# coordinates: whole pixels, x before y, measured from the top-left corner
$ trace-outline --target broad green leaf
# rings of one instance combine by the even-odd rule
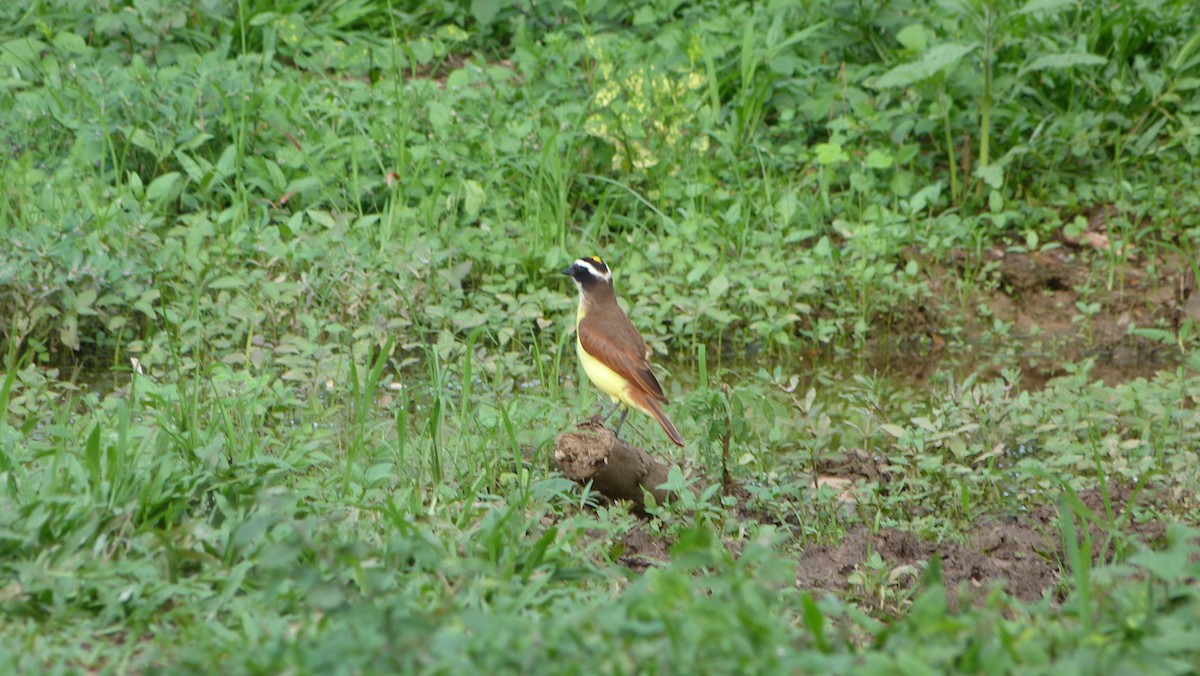
[[[899,31],[896,36],[897,41],[906,48],[915,52],[923,52],[926,48],[931,37],[930,31],[920,24],[912,24]]]
[[[467,331],[483,325],[487,323],[489,319],[488,315],[478,310],[468,309],[456,313],[452,316],[451,320],[457,329],[461,331]]]
[[[436,128],[441,128],[445,127],[451,123],[453,119],[453,110],[448,106],[438,101],[431,101],[427,103],[427,108],[430,121]]]
[[[724,213],[722,217],[725,223],[729,225],[734,225],[740,222],[741,218],[742,202],[741,200],[735,200]]]
[[[46,43],[36,39],[22,38],[0,44],[0,63],[18,67],[36,66],[40,61],[40,54],[47,49]]]
[[[135,128],[130,135],[130,141],[134,146],[145,150],[157,159],[159,159],[165,154],[161,145],[156,139],[141,128]]]
[[[244,276],[238,275],[227,275],[218,278],[207,284],[209,289],[223,289],[242,288],[245,284],[245,280]]]
[[[236,144],[229,144],[222,152],[216,164],[216,168],[217,172],[222,178],[231,176],[234,172],[236,168],[237,148]]]
[[[940,181],[919,190],[911,199],[909,207],[911,213],[917,213],[922,211],[931,204],[935,204],[940,198],[942,190],[942,184]]]
[[[412,53],[414,59],[421,65],[425,65],[432,61],[435,55],[435,51],[433,43],[429,40],[425,38],[419,38],[408,43],[408,46]]]
[[[85,315],[92,315],[96,314],[92,307],[96,300],[97,296],[97,292],[93,289],[84,289],[75,296],[74,309],[78,314]]]
[[[913,174],[908,171],[897,171],[892,176],[889,182],[889,190],[894,194],[900,197],[906,197],[912,193]]]
[[[192,152],[204,146],[215,137],[211,134],[207,133],[198,133],[188,139],[177,147],[182,150]]]
[[[337,226],[337,221],[328,211],[319,209],[308,209],[305,213],[313,222],[326,228],[333,228]]]
[[[817,144],[815,148],[818,162],[823,165],[832,165],[848,161],[849,157],[840,144],[830,143]]]
[[[707,289],[711,299],[716,300],[723,296],[730,286],[728,278],[723,273],[712,279],[709,283]]]
[[[1042,13],[1046,15],[1054,14],[1064,9],[1073,8],[1077,5],[1076,0],[1030,0],[1024,6],[1017,11],[1017,15],[1024,15],[1038,13]]]
[[[282,192],[286,184],[286,178],[282,170],[276,162],[263,159],[261,166],[266,169],[268,175],[272,186]]]
[[[878,78],[874,84],[874,88],[906,87],[926,80],[941,72],[954,66],[967,54],[972,51],[974,47],[950,43],[935,46],[927,51],[919,61],[896,66]]]
[[[442,39],[451,42],[462,42],[469,38],[469,34],[457,26],[450,24],[446,24],[439,28],[437,32],[437,36]]]
[[[1088,53],[1063,53],[1044,55],[1036,59],[1026,67],[1024,71],[1032,71],[1067,68],[1081,66],[1102,65],[1106,63],[1106,59],[1097,55]]]
[[[1003,169],[999,166],[995,164],[990,164],[985,166],[983,165],[977,166],[974,173],[981,180],[990,187],[998,189],[1003,186]]]
[[[277,19],[278,15],[273,12],[261,12],[263,13],[256,14],[249,20],[249,26],[258,27],[269,24]]]
[[[300,194],[307,194],[319,191],[321,184],[320,180],[314,176],[305,176],[292,181],[285,188],[285,193]]]
[[[828,236],[822,236],[812,250],[814,255],[819,258],[829,258],[832,254],[832,246]]]
[[[459,68],[454,70],[447,76],[446,85],[447,89],[453,90],[462,88],[470,85],[472,81],[471,72],[465,68]]]
[[[92,50],[87,44],[83,37],[71,31],[62,31],[56,34],[53,41],[56,48],[61,51],[79,55],[83,55],[90,54]]]
[[[989,191],[988,202],[989,211],[994,214],[998,214],[1002,212],[1004,207],[1004,200],[1001,191],[995,189]]]
[[[889,169],[893,164],[893,159],[890,153],[872,149],[865,159],[865,164],[868,168],[875,169]]]
[[[212,166],[205,160],[201,158],[198,160],[182,152],[177,152],[173,154],[188,176],[193,182],[200,183],[208,172],[207,169]],[[200,162],[203,162],[203,167]]]
[[[464,210],[468,218],[473,219],[477,218],[482,207],[486,200],[486,194],[483,187],[476,180],[468,180],[464,182]]]
[[[183,187],[183,180],[181,172],[169,172],[154,179],[146,189],[146,197],[149,202],[158,203],[172,200],[178,197]]]
[[[1200,89],[1200,78],[1181,78],[1176,80],[1175,85],[1175,91],[1186,91],[1194,89]],[[1196,32],[1196,35],[1200,36],[1200,32]]]
[[[776,217],[784,223],[790,223],[795,216],[798,210],[798,202],[794,192],[787,192],[776,202],[775,209]]]
[[[59,339],[62,344],[73,350],[80,350],[80,343],[78,329],[78,317],[73,313],[69,313],[63,319],[59,328]]]
[[[476,22],[483,26],[488,26],[493,22],[501,7],[501,0],[472,0],[471,5],[471,13]]]
[[[139,174],[130,170],[127,174],[127,185],[133,193],[139,200],[144,199],[145,193],[144,185]]]

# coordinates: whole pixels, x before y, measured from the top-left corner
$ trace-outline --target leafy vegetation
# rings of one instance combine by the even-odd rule
[[[42,0],[0,5],[0,136],[4,137],[0,267],[0,628],[0,663],[20,672],[232,668],[241,671],[846,671],[1148,668],[1169,673],[1200,670],[1197,420],[1193,324],[1167,321],[1134,331],[1179,353],[1179,367],[1105,386],[1085,360],[1036,389],[1010,368],[1000,378],[942,373],[916,388],[803,358],[857,352],[935,304],[950,336],[981,315],[1001,364],[1019,338],[978,299],[1003,283],[984,251],[1055,253],[1104,213],[1107,242],[1071,315],[1082,329],[1123,288],[1126,270],[1192,261],[1200,213],[1200,6],[1184,0],[1107,3],[1102,11],[1072,0],[707,3],[294,1],[88,3]],[[703,489],[641,521],[558,476],[552,459],[553,440],[595,402],[574,365],[569,327],[574,293],[555,272],[572,257],[599,252],[612,263],[635,324],[671,369],[672,413],[688,441],[671,482]],[[980,521],[1022,517],[1051,508],[1046,545],[1031,553],[1056,571],[1055,588],[1030,596],[995,588],[972,600],[935,555],[909,566],[866,555],[834,593],[798,585],[797,561],[854,533],[904,532],[940,546],[974,547]],[[856,456],[887,467],[845,494],[824,479],[831,464]],[[715,486],[728,469],[743,493],[728,496]],[[664,561],[638,550],[638,537],[662,544]]]

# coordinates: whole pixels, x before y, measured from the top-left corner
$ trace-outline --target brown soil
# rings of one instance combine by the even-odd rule
[[[1057,506],[1044,505],[1028,516],[996,518],[982,522],[969,532],[965,543],[934,543],[922,541],[913,534],[885,528],[872,535],[862,526],[848,533],[839,545],[806,548],[797,559],[797,586],[836,592],[849,591],[849,577],[862,566],[871,552],[877,552],[886,564],[885,572],[904,566],[923,568],[934,556],[941,559],[944,578],[952,603],[960,589],[987,589],[996,584],[1002,585],[1012,596],[1025,600],[1033,600],[1054,592],[1066,565]],[[1097,524],[1089,524],[1093,563],[1112,561],[1115,542],[1105,548],[1106,534]],[[1142,542],[1154,543],[1164,537],[1165,525],[1159,521],[1120,529]],[[1113,486],[1110,490],[1110,499],[1117,521],[1121,523],[1131,492],[1128,488]],[[1079,495],[1081,502],[1102,518],[1105,513],[1101,491],[1089,490]]]
[[[994,377],[1013,360],[992,364],[984,361],[1005,348],[1015,352],[1025,388],[1039,389],[1051,378],[1066,374],[1061,364],[1095,358],[1094,375],[1110,385],[1176,367],[1178,351],[1167,345],[1128,335],[1130,326],[1176,328],[1186,319],[1200,320],[1200,293],[1190,268],[1181,260],[1159,258],[1137,259],[1130,255],[1114,266],[1120,271],[1110,278],[1102,257],[1109,254],[1068,245],[1045,252],[1010,252],[996,246],[984,252],[983,262],[963,252],[942,261],[918,260],[927,272],[931,300],[903,317],[895,318],[886,338],[872,344],[866,361],[871,368],[910,382],[921,382],[938,370],[961,364],[961,371]],[[1006,338],[984,337],[997,321],[1012,327]],[[961,280],[968,275],[978,280],[963,299]],[[966,326],[965,332],[957,336],[942,335],[947,327]],[[1089,307],[1092,316],[1085,316],[1078,304]]]
[[[669,543],[663,539],[654,536],[647,532],[643,524],[627,532],[620,539],[625,548],[624,552],[618,557],[618,563],[636,572],[643,572],[649,568],[669,560]]]
[[[921,572],[934,557],[940,558],[946,588],[952,605],[956,605],[961,591],[981,600],[997,584],[1014,597],[1029,601],[1049,595],[1055,600],[1066,566],[1057,505],[1046,505],[1025,516],[986,519],[969,531],[965,543],[924,541],[911,533],[885,528],[873,533],[861,526],[849,531],[837,545],[806,547],[796,555],[796,584],[799,588],[848,595],[870,595],[868,591],[851,582],[855,572],[871,573],[898,596],[918,587]],[[624,549],[617,562],[639,573],[669,560],[669,543],[638,526],[621,538]],[[1125,525],[1123,520],[1132,491],[1127,487],[1111,485],[1109,499],[1121,531],[1141,543],[1158,544],[1165,534],[1165,524],[1158,522]],[[1096,524],[1089,524],[1093,564],[1112,561],[1116,543],[1107,541],[1106,532]],[[1103,520],[1105,512],[1101,490],[1088,490],[1079,495],[1081,501]],[[881,571],[868,571],[865,564],[872,553],[877,553],[885,564]],[[1076,518],[1076,524],[1082,533],[1081,519]]]

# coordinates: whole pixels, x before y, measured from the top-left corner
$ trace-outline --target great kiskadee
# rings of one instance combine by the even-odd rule
[[[580,292],[580,298],[576,321],[577,334],[576,341],[577,354],[590,380],[623,409],[616,430],[618,435],[630,407],[655,418],[674,444],[683,447],[684,441],[659,404],[667,404],[667,399],[649,364],[650,350],[617,302],[610,268],[597,256],[578,259],[561,273],[573,278]]]

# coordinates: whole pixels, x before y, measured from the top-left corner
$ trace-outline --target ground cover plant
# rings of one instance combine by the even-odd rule
[[[1054,0],[737,3],[400,2],[387,0],[110,2],[31,0],[0,5],[0,229],[0,663],[9,671],[480,671],[835,672],[1200,669],[1200,575],[1195,243],[1200,225],[1200,7],[1185,0],[1088,3]],[[555,271],[593,252],[606,256],[634,321],[654,351],[686,448],[677,451],[637,422],[632,439],[678,467],[668,484],[696,489],[640,518],[561,477],[553,460],[554,439],[599,408],[572,354],[573,287]]]

